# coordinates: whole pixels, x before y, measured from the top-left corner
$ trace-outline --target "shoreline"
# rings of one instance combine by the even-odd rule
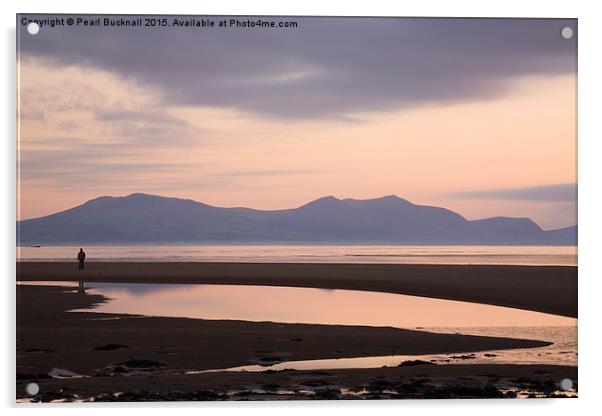
[[[109,364],[108,359],[118,362],[143,355],[145,360],[152,356],[170,369],[180,371],[228,368],[251,364],[269,365],[280,362],[324,359],[429,354],[453,354],[549,346],[551,342],[529,339],[441,333],[383,326],[286,323],[268,321],[220,320],[94,312],[94,306],[111,300],[100,294],[78,293],[73,287],[30,285],[17,285],[17,296],[20,303],[17,315],[17,325],[19,334],[17,367],[34,368],[47,373],[53,368],[65,368],[78,374],[89,375]],[[121,346],[104,350],[106,345]],[[196,352],[194,358],[189,355],[190,349]]]
[[[205,374],[184,374],[191,369],[233,367],[237,365],[297,360],[437,352],[446,354],[497,349],[533,348],[548,345],[546,341],[436,333],[381,327],[190,319],[68,311],[74,309],[93,308],[95,304],[111,301],[101,295],[79,293],[61,286],[35,286],[17,284],[17,398],[27,397],[23,393],[26,384],[33,381],[40,385],[41,393],[33,400],[46,401],[95,397],[95,401],[214,400],[277,399],[499,397],[516,397],[517,392],[538,391],[547,398],[558,394],[557,381],[567,377],[576,381],[578,367],[536,364],[530,365],[500,364],[452,364],[412,363],[408,366],[355,369],[320,370],[295,370],[252,372],[213,372]],[[52,378],[49,374],[62,373],[67,378]],[[275,390],[292,392],[283,395]],[[389,390],[398,392],[392,397]]]
[[[17,281],[75,281],[119,283],[210,284],[279,286],[374,291],[495,305],[535,311],[577,318],[577,266],[460,265],[289,263],[170,262],[88,262],[84,271],[78,271],[75,262],[37,262],[17,261]]]

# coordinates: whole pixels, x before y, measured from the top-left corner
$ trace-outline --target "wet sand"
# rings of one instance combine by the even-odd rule
[[[510,307],[573,317],[577,317],[577,267],[573,266],[453,265],[333,264],[225,263],[94,262],[87,263],[84,272],[78,272],[76,262],[17,262],[17,281],[78,281],[128,283],[188,283],[258,285],[360,290],[384,292],[481,303]]]
[[[496,349],[536,347],[550,344],[541,341],[431,333],[383,327],[320,325],[150,317],[79,312],[72,313],[67,310],[86,308],[108,300],[99,295],[83,294],[66,287],[18,285],[17,290],[17,396],[22,399],[25,384],[33,380],[41,385],[41,395],[36,398],[44,401],[93,396],[100,400],[206,400],[272,398],[274,389],[291,390],[309,386],[315,394],[276,395],[277,398],[342,398],[340,388],[361,390],[365,385],[373,385],[377,395],[389,384],[401,392],[396,397],[452,397],[499,397],[501,389],[483,386],[501,381],[507,384],[514,380],[524,388],[529,382],[553,391],[553,380],[566,377],[576,379],[576,368],[555,366],[459,365],[402,367],[375,369],[270,372],[264,373],[230,373],[226,372],[186,375],[185,371],[233,367],[248,364],[272,364],[280,361],[346,357],[482,351]],[[68,376],[72,372],[87,378],[52,379],[48,375],[54,368]],[[233,390],[240,391],[231,397],[226,394]],[[127,392],[119,398],[114,396],[116,392]],[[422,376],[429,378],[428,382],[417,380]]]
[[[65,312],[74,309],[81,309],[106,300],[103,296],[77,293],[74,288],[18,285],[17,292],[19,309],[17,317],[18,347],[17,365],[19,372],[47,373],[55,367],[67,369],[76,373],[89,375],[114,363],[124,362],[132,358],[157,361],[166,369],[177,371],[215,369],[262,363],[271,364],[282,361],[371,356],[451,353],[545,346],[550,343],[540,341],[433,333],[384,327],[302,324],[290,324],[228,320],[211,320],[79,312]],[[102,350],[106,345],[119,345],[124,347]]]
[[[313,371],[299,371],[287,370],[278,372],[246,373],[225,372],[196,375],[174,375],[82,378],[76,379],[51,379],[37,380],[43,393],[34,400],[39,401],[69,401],[76,397],[83,401],[190,401],[223,400],[299,400],[332,399],[419,399],[549,397],[576,397],[576,389],[569,392],[559,391],[559,380],[566,378],[573,380],[576,388],[577,368],[545,365],[466,365],[419,366]],[[18,391],[24,388],[25,380],[16,386]]]

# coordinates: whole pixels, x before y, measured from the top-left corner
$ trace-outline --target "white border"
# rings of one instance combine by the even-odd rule
[[[602,71],[600,52],[602,17],[594,1],[555,1],[499,0],[495,2],[463,0],[444,1],[396,2],[381,0],[358,1],[346,0],[264,1],[260,0],[214,1],[167,0],[151,2],[126,2],[122,0],[103,0],[95,3],[70,0],[38,1],[21,0],[19,4],[3,2],[0,17],[3,29],[3,53],[2,78],[4,96],[2,118],[5,133],[2,142],[2,214],[3,226],[1,255],[3,262],[3,331],[6,336],[3,343],[1,388],[2,404],[14,412],[14,368],[15,338],[14,334],[15,170],[15,12],[42,13],[134,13],[229,14],[403,16],[537,17],[567,17],[579,19],[579,283],[580,308],[579,331],[579,400],[544,400],[526,401],[504,400],[345,402],[224,403],[174,404],[146,404],[144,412],[164,415],[166,407],[189,413],[242,411],[250,415],[270,413],[303,414],[310,412],[331,412],[339,410],[351,415],[375,411],[380,413],[419,412],[423,414],[469,415],[474,414],[502,415],[533,412],[549,415],[588,412],[599,401],[600,375],[600,300],[602,272],[597,237],[602,235],[600,227],[600,141],[602,137],[600,129],[600,75]],[[86,414],[126,413],[134,406],[85,406]],[[81,412],[83,407],[71,405],[55,405],[54,409]],[[33,410],[19,406],[21,413]],[[52,411],[52,407],[44,406],[44,412]]]

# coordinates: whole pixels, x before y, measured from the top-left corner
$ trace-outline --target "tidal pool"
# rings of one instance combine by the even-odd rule
[[[223,319],[272,322],[385,326],[404,328],[429,327],[517,327],[576,326],[576,319],[548,314],[490,305],[395,294],[363,291],[261,286],[223,285],[113,284],[90,283],[87,292],[106,296],[111,300],[92,309],[97,312],[208,319]]]
[[[554,343],[547,347],[478,352],[463,357],[461,353],[450,354],[365,357],[282,362],[271,365],[252,365],[201,371],[256,371],[292,369],[303,370],[343,368],[369,368],[399,365],[402,361],[423,360],[437,364],[458,363],[505,363],[577,365],[577,319],[498,306],[404,295],[361,291],[260,286],[224,285],[136,284],[88,283],[85,292],[104,295],[110,300],[93,308],[78,311],[136,315],[279,322],[284,323],[300,323],[387,326],[436,332],[542,340]],[[60,284],[73,287],[73,282],[28,282],[22,284]]]

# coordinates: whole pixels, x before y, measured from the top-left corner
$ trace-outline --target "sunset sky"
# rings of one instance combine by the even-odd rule
[[[19,26],[19,220],[61,211],[102,195],[124,195],[139,192],[193,199],[217,206],[244,206],[262,209],[292,208],[324,196],[362,199],[394,194],[416,203],[443,206],[471,219],[499,216],[529,217],[546,229],[576,224],[576,39],[566,40],[559,35],[562,27],[571,26],[577,34],[576,20],[337,18],[282,18],[299,22],[296,29],[107,28],[43,27],[35,37]]]

